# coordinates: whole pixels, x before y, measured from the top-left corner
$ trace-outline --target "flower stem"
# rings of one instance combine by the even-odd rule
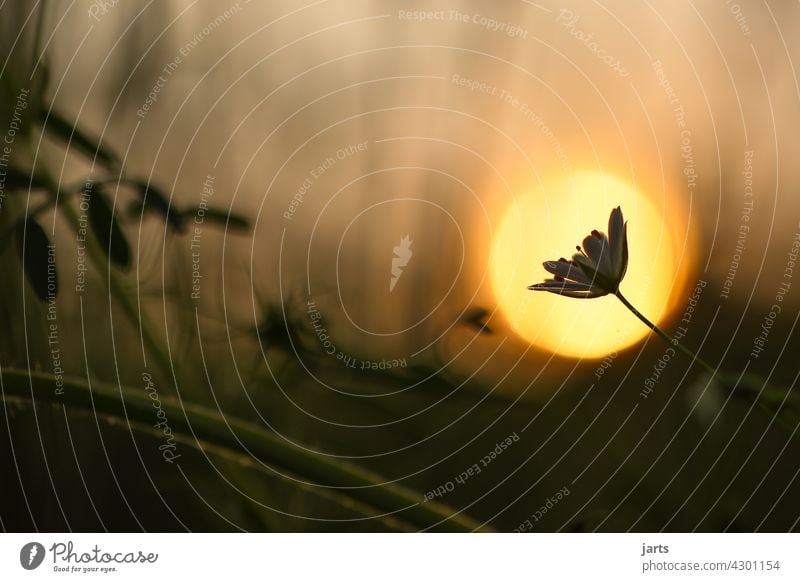
[[[615,294],[618,299],[635,315],[647,326],[667,343],[679,349],[686,355],[691,358],[693,362],[697,362],[704,368],[714,377],[718,377],[718,371],[703,360],[693,352],[687,348],[677,340],[662,330],[650,321],[629,302],[618,289]]]
[[[712,379],[716,380],[728,390],[732,392],[739,388],[739,395],[756,404],[769,415],[774,416],[788,428],[794,429],[799,419],[800,403],[793,394],[791,389],[781,390],[769,386],[766,381],[749,376],[742,376],[735,379],[716,370],[677,340],[656,326],[643,315],[617,290],[615,294],[620,301],[649,328],[670,345],[675,346],[710,373]]]

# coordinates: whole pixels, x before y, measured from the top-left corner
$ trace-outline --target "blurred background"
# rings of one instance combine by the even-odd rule
[[[4,273],[0,358],[3,374],[0,523],[5,531],[218,531],[372,531],[421,529],[410,508],[443,503],[443,514],[472,519],[465,528],[529,531],[795,531],[799,517],[796,417],[733,388],[741,374],[750,394],[775,392],[795,398],[799,289],[792,284],[800,230],[796,128],[800,126],[800,90],[796,69],[800,5],[786,2],[533,2],[445,1],[434,4],[380,1],[256,2],[61,2],[0,4],[2,69],[0,224]],[[105,386],[124,403],[127,394],[245,421],[291,450],[374,475],[409,492],[415,503],[384,506],[251,451],[245,442],[224,445],[194,431],[191,410],[167,431],[92,402],[90,385]],[[609,211],[620,204],[628,222],[631,263],[622,288],[632,303],[720,372],[716,379],[654,335],[612,297],[582,300],[528,292],[526,286],[544,279],[543,261],[569,255],[591,229],[606,230]]]

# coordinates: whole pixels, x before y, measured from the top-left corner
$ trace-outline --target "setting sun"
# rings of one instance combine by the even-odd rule
[[[518,197],[504,215],[494,242],[491,257],[492,286],[500,309],[520,337],[542,349],[570,357],[600,357],[633,344],[647,335],[650,331],[613,296],[590,299],[578,299],[527,290],[527,286],[550,276],[542,267],[542,261],[571,257],[576,247],[592,229],[605,231],[610,210],[620,205],[628,223],[629,261],[627,273],[620,287],[633,304],[656,324],[668,313],[675,290],[681,286],[688,261],[679,259],[685,241],[677,240],[676,232],[682,232],[681,217],[664,215],[649,200],[624,181],[604,174],[585,172],[546,184],[541,188]]]

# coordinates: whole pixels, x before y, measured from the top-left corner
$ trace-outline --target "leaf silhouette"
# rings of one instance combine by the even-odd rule
[[[56,296],[58,291],[58,280],[55,265],[54,249],[51,245],[49,238],[38,222],[32,219],[18,221],[16,228],[16,243],[17,253],[25,272],[27,278],[38,298],[43,301]]]
[[[21,170],[15,167],[11,167],[6,170],[5,183],[6,190],[17,189],[44,189],[48,188],[46,182],[39,176],[30,172]]]
[[[54,110],[41,109],[38,113],[39,121],[45,129],[66,144],[73,146],[87,156],[113,168],[119,167],[120,162],[116,154],[99,144],[58,112]]]
[[[112,210],[101,191],[95,186],[89,205],[89,220],[90,226],[99,243],[112,262],[123,269],[127,269],[131,263],[131,251],[124,234],[119,227],[113,215]]]
[[[220,225],[231,231],[248,231],[250,228],[250,222],[245,218],[238,214],[219,209],[195,207],[181,211],[182,217],[197,217],[198,221],[213,223]]]
[[[135,204],[130,206],[128,211],[130,215],[141,214],[142,210],[159,214],[178,232],[183,233],[186,229],[184,220],[180,213],[173,209],[165,196],[160,190],[145,180],[136,179],[128,182],[136,188],[141,198],[141,204]]]

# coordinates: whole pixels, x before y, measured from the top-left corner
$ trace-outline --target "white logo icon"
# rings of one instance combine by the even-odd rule
[[[403,268],[408,265],[413,253],[410,247],[413,242],[408,234],[401,238],[399,245],[393,248],[394,255],[392,262],[391,276],[389,286],[389,291],[392,292],[399,279],[403,272]]]

